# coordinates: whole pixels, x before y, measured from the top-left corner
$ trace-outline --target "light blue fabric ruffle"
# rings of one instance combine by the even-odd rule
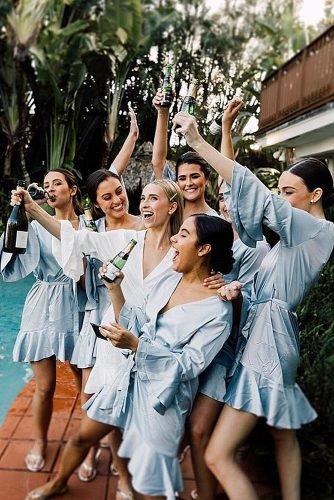
[[[16,339],[13,352],[13,361],[18,362],[28,362],[37,361],[54,356],[59,360],[63,362],[68,361],[71,359],[72,354],[76,340],[76,336],[75,332],[63,332],[57,331],[51,332],[47,329],[43,330],[33,331],[26,332],[20,331]]]
[[[318,416],[297,384],[286,386],[274,382],[261,374],[246,368],[240,362],[228,387],[224,400],[228,405],[240,410],[251,413],[259,417],[265,417],[268,425],[278,428],[287,429],[298,429],[303,425],[312,421]]]
[[[157,452],[147,443],[143,439],[140,433],[132,426],[130,430],[125,432],[121,446],[119,450],[119,456],[130,459],[128,465],[128,469],[132,477],[132,485],[135,490],[143,495],[158,496],[165,496],[167,500],[175,500],[175,492],[182,491],[183,487],[182,476],[179,461],[177,457],[170,457]]]

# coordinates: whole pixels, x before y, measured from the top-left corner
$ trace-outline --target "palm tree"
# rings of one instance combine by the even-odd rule
[[[26,105],[26,80],[22,66],[28,54],[29,49],[35,42],[40,31],[43,18],[45,14],[47,4],[47,0],[20,0],[7,16],[7,33],[9,44],[12,48],[15,64],[15,84],[17,100],[18,119],[17,134],[20,157],[20,163],[23,175],[26,181],[30,183],[30,177],[26,165],[25,157],[26,135],[26,116],[27,112]]]

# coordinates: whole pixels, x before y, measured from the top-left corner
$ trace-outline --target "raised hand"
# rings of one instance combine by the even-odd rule
[[[108,325],[101,325],[100,331],[115,347],[123,349],[129,349],[134,352],[137,350],[138,345],[139,341],[137,337],[117,323],[112,323]]]
[[[233,97],[228,103],[225,108],[224,111],[222,119],[222,127],[224,130],[228,130],[230,131],[237,116],[238,116],[241,109],[244,105],[244,103],[241,98],[237,97]]]
[[[175,132],[184,136],[189,146],[190,146],[196,149],[196,146],[202,139],[199,133],[197,123],[195,118],[187,113],[183,112],[179,112],[174,116],[173,121],[173,128]]]
[[[139,136],[139,129],[136,115],[131,105],[129,104],[128,103],[128,107],[130,119],[130,127],[129,134],[130,134],[137,140]]]

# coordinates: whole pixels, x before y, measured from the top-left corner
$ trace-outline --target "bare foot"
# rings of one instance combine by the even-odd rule
[[[33,490],[27,495],[25,500],[45,500],[54,496],[60,495],[64,494],[67,490],[67,485],[61,484],[53,480],[48,482],[42,486]]]

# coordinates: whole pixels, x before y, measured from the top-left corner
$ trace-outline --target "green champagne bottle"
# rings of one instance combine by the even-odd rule
[[[13,206],[10,216],[9,216],[5,230],[4,239],[3,251],[15,254],[23,254],[26,252],[28,235],[28,221],[24,206],[25,205],[21,201]],[[19,180],[16,186],[25,188],[26,185],[25,181]]]
[[[172,66],[173,65],[169,64],[165,67],[164,74],[163,83],[162,87],[163,95],[160,105],[161,107],[165,107],[169,108],[171,105],[173,101],[172,79],[171,75],[172,71]]]
[[[180,111],[185,112],[191,115],[195,115],[197,91],[198,85],[196,80],[193,80],[191,84],[190,85],[188,92],[181,105]]]
[[[98,232],[98,230],[95,222],[92,215],[91,210],[91,203],[88,197],[86,197],[84,201],[84,222],[86,229],[96,232]]]
[[[116,255],[113,259],[109,261],[107,265],[107,269],[105,273],[99,275],[100,278],[105,280],[111,283],[115,280],[117,276],[116,273],[122,270],[127,261],[128,258],[131,252],[137,243],[137,241],[132,238],[124,249]]]

